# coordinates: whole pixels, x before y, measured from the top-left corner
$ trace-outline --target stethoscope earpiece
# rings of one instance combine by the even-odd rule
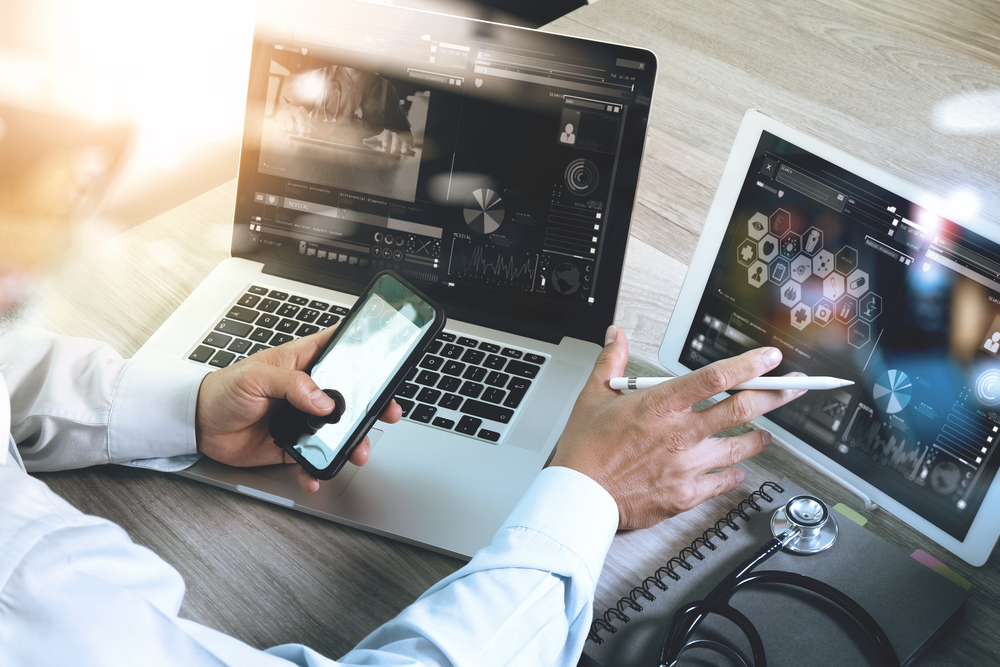
[[[815,554],[830,548],[835,542],[839,533],[839,528],[827,505],[821,500],[813,496],[802,495],[791,498],[783,507],[777,509],[772,516],[770,524],[773,536],[781,540],[787,531],[798,529],[800,533],[783,541],[784,548],[795,553],[808,554]]]

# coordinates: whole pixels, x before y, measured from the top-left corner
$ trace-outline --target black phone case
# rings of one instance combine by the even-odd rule
[[[331,479],[341,470],[354,450],[362,441],[392,399],[397,388],[412,369],[416,367],[430,343],[440,334],[446,324],[446,315],[442,308],[397,274],[386,269],[377,274],[358,297],[350,312],[340,323],[341,328],[348,326],[356,314],[357,305],[364,303],[377,282],[382,276],[389,275],[421,299],[435,311],[435,322],[425,333],[388,384],[371,409],[349,438],[347,446],[343,447],[328,467],[321,469],[316,468],[294,448],[300,436],[311,431],[307,420],[311,415],[302,412],[284,400],[269,420],[269,431],[276,445],[285,451],[313,477],[323,480]],[[334,335],[305,372],[311,372],[315,363],[338,338]]]

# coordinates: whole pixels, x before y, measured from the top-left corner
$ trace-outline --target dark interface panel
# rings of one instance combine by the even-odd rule
[[[1000,246],[771,135],[764,132],[680,361],[692,369],[766,344],[780,348],[785,358],[777,374],[798,370],[811,375],[832,375],[857,382],[845,389],[810,392],[767,417],[958,539],[964,539],[1000,464],[996,451],[1000,420]]]
[[[270,50],[254,196],[247,222],[252,242],[288,261],[362,281],[389,267],[438,296],[443,289],[478,306],[504,299],[547,310],[592,310],[602,299],[600,262],[613,232],[608,225],[627,123],[637,95],[637,78],[646,86],[644,115],[648,109],[653,63],[617,59],[601,60],[602,52],[535,51],[490,30],[462,37],[346,17],[335,26],[288,20],[277,24]],[[636,154],[626,173],[633,189],[639,161]],[[618,275],[612,272],[612,293],[616,295]]]

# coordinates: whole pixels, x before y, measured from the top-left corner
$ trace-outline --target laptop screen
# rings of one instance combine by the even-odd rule
[[[679,361],[690,369],[764,345],[778,346],[785,358],[777,374],[798,370],[811,375],[832,375],[857,382],[849,388],[813,392],[769,414],[768,418],[959,540],[964,539],[1000,464],[996,451],[1000,425],[1000,246],[773,135],[763,132]]]
[[[234,234],[234,253],[261,261],[306,269],[330,278],[334,285],[363,285],[381,269],[394,269],[444,305],[450,316],[500,328],[510,322],[537,323],[557,334],[599,340],[613,317],[655,73],[655,60],[649,52],[509,27],[364,3],[337,3],[328,15],[283,15],[258,34],[253,60]]]

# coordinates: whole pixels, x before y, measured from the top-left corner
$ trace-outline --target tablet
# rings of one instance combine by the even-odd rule
[[[744,118],[659,351],[659,362],[677,375],[760,346],[776,346],[784,356],[775,376],[794,371],[854,380],[853,387],[809,393],[755,422],[782,442],[857,489],[908,524],[975,567],[985,563],[1000,535],[997,444],[1000,428],[1000,233],[977,220],[948,220],[935,213],[935,196],[762,114],[750,110]]]

